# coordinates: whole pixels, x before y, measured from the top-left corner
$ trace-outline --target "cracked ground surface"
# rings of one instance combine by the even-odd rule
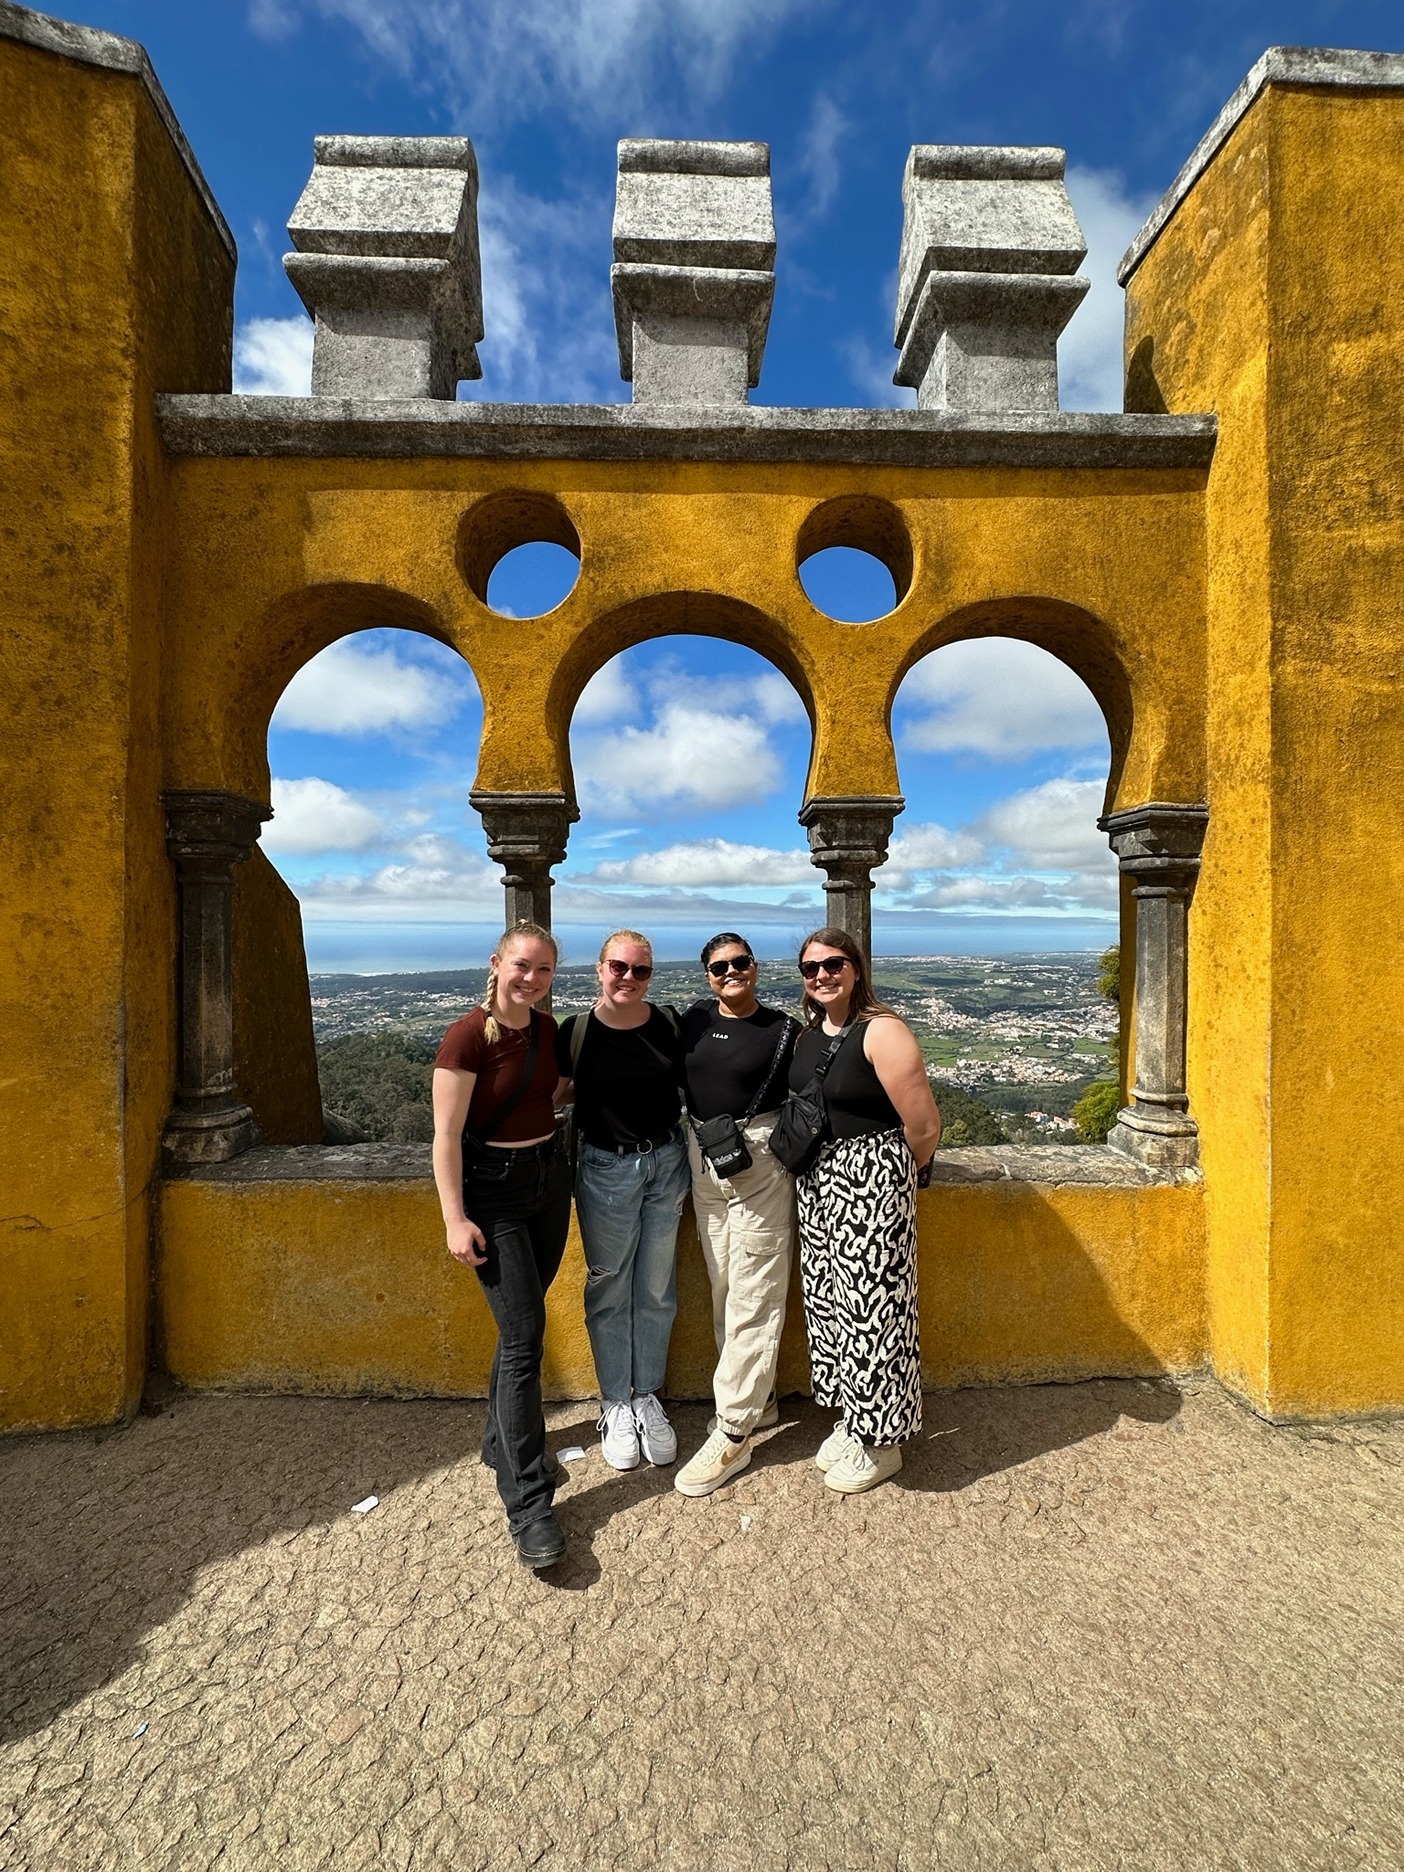
[[[587,1445],[559,1499],[571,1557],[542,1577],[515,1563],[489,1474],[477,1462],[482,1405],[173,1396],[161,1413],[111,1432],[23,1438],[0,1444],[0,1867],[169,1869],[598,1868],[776,1872],[789,1868],[1196,1872],[1404,1867],[1404,1644],[1398,1605],[1404,1546],[1404,1424],[1272,1429],[1197,1380],[1179,1387],[1125,1382],[936,1395],[900,1482],[848,1500],[829,1492],[809,1460],[830,1419],[792,1400],[743,1477],[706,1501],[684,1501],[661,1470],[616,1475],[601,1462],[589,1404],[551,1409],[552,1446]],[[703,1439],[704,1408],[675,1411],[684,1457]],[[347,1511],[372,1492],[381,1506],[362,1517]]]

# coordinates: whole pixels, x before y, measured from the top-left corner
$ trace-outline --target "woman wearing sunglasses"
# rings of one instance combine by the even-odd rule
[[[918,1167],[927,1165],[940,1137],[940,1120],[918,1042],[906,1023],[873,996],[862,952],[845,931],[829,926],[806,938],[799,955],[806,1026],[794,1050],[788,1083],[797,1092],[807,1086],[827,1057],[822,1080],[829,1135],[813,1165],[797,1178],[801,1275],[814,1398],[841,1415],[814,1458],[828,1486],[842,1493],[859,1493],[893,1476],[902,1466],[901,1444],[921,1430],[922,1408],[917,1297],[915,1195]]]
[[[714,1330],[719,1357],[714,1376],[715,1417],[708,1440],[674,1478],[677,1490],[690,1498],[705,1496],[748,1467],[752,1432],[776,1421],[775,1385],[794,1234],[794,1180],[769,1150],[769,1137],[786,1089],[789,1059],[799,1027],[787,1013],[758,1003],[756,960],[742,936],[727,931],[711,938],[701,953],[714,996],[697,1002],[682,1019],[684,1078],[692,1124],[688,1136],[694,1210],[711,1286]]]
[[[653,969],[652,946],[638,931],[618,930],[605,939],[597,967],[600,991],[592,1010],[563,1021],[556,1042],[560,1074],[573,1081],[578,1147],[576,1209],[587,1266],[585,1315],[602,1403],[599,1423],[605,1460],[617,1470],[636,1468],[642,1454],[653,1464],[669,1464],[676,1457],[676,1436],[659,1401],[676,1307],[675,1262],[677,1228],[689,1184],[688,1158],[681,1127],[681,1060],[677,1016],[644,998]]]

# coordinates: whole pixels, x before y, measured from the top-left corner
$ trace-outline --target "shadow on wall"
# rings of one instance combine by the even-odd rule
[[[280,1549],[306,1530],[319,1545],[365,1493],[382,1496],[459,1464],[476,1480],[454,1495],[455,1558],[474,1557],[465,1577],[481,1581],[516,1572],[490,1482],[477,1463],[484,1417],[481,1404],[214,1397],[175,1393],[159,1414],[113,1431],[16,1438],[0,1447],[0,1747],[42,1730],[72,1705],[140,1663],[148,1639],[200,1593],[228,1590],[217,1577],[202,1583],[201,1570],[250,1549]],[[901,1485],[924,1494],[956,1491],[1063,1447],[1113,1431],[1122,1418],[1165,1423],[1181,1409],[1179,1394],[1167,1383],[1108,1381],[1092,1385],[956,1393],[928,1399],[926,1433],[908,1452]],[[574,1546],[568,1563],[547,1579],[564,1590],[579,1590],[600,1576],[589,1537],[616,1514],[644,1510],[652,1497],[671,1496],[670,1472],[647,1467],[617,1476],[595,1456],[562,1498],[562,1518]],[[777,1463],[807,1465],[830,1420],[812,1404],[785,1400],[779,1429],[757,1447],[755,1477]],[[266,1617],[272,1645],[294,1557],[271,1561],[257,1616]],[[592,1441],[594,1412],[557,1410],[552,1446]],[[703,1438],[707,1405],[679,1407],[680,1444],[693,1448]],[[225,1608],[211,1614],[211,1631],[231,1616]],[[349,1548],[344,1566],[361,1564]]]

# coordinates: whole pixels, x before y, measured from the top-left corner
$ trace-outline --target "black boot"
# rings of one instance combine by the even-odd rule
[[[566,1551],[565,1537],[554,1514],[548,1511],[546,1516],[530,1523],[515,1536],[517,1554],[521,1563],[535,1570],[547,1569],[563,1558]]]

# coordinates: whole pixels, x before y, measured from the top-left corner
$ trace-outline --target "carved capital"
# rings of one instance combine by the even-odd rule
[[[1188,890],[1197,876],[1209,813],[1205,805],[1152,802],[1103,816],[1097,823],[1107,835],[1123,871],[1146,884],[1157,881],[1171,889]]]
[[[470,794],[470,803],[483,819],[489,856],[511,872],[521,868],[549,868],[565,860],[570,825],[579,820],[579,807],[563,793],[511,793],[476,791]]]
[[[866,877],[885,861],[896,816],[905,808],[903,796],[811,797],[799,813],[799,822],[806,829],[813,862],[834,877],[841,873]]]
[[[163,792],[162,801],[166,813],[168,850],[184,875],[187,866],[215,863],[228,867],[246,858],[259,838],[261,824],[273,817],[271,806],[236,794],[211,789]]]

